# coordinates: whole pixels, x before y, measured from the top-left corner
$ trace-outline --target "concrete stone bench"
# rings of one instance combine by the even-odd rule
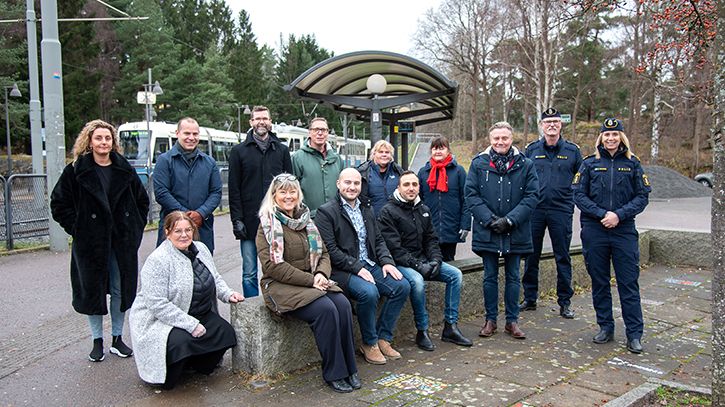
[[[238,344],[232,351],[233,370],[254,374],[271,375],[295,370],[321,360],[310,328],[302,321],[285,318],[281,320],[274,318],[261,297],[256,297],[237,304],[231,304],[231,322],[236,332]],[[483,270],[481,259],[477,257],[457,261],[450,263],[462,270],[464,280],[459,309],[461,319],[483,312],[483,292],[482,288]],[[427,305],[432,325],[442,324],[445,284],[434,282],[426,284]],[[540,295],[556,289],[556,268],[553,253],[543,253],[540,265]],[[570,250],[572,257],[573,281],[574,286],[590,287],[590,280],[585,268],[581,247],[574,247]],[[396,339],[416,333],[410,304],[408,301],[401,314],[396,331]],[[640,233],[641,263],[647,263],[649,259],[649,233]],[[499,298],[503,302],[504,277],[500,271]],[[360,344],[360,333],[357,325],[354,330],[356,344]]]

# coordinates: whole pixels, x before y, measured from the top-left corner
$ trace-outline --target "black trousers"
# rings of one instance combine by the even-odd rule
[[[307,322],[313,331],[318,349],[322,358],[323,379],[328,382],[346,378],[357,372],[353,340],[352,317],[350,303],[342,293],[328,293],[307,305],[285,314]]]
[[[227,349],[223,349],[221,350],[199,355],[189,357],[167,366],[166,382],[163,384],[163,388],[168,389],[173,389],[186,369],[191,368],[202,374],[211,374],[221,360]]]
[[[445,262],[454,261],[455,255],[456,253],[457,243],[439,243],[439,247],[442,253],[443,261]]]

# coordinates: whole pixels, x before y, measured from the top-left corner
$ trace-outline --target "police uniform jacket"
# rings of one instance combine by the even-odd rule
[[[419,171],[418,176],[420,184],[420,197],[430,210],[433,224],[440,243],[456,243],[463,242],[458,234],[459,230],[471,230],[471,217],[470,212],[465,204],[465,197],[464,193],[466,176],[466,170],[453,159],[445,168],[448,181],[448,192],[442,192],[437,190],[431,191],[427,183],[431,169],[430,160]]]
[[[490,159],[491,146],[474,158],[469,169],[465,187],[465,199],[473,218],[473,235],[472,248],[474,252],[483,251],[505,254],[527,254],[533,252],[530,219],[532,213],[539,201],[539,185],[533,162],[525,157],[519,150],[512,146],[514,153],[513,163],[504,174],[500,174]],[[512,230],[504,234],[499,234],[486,227],[494,215],[509,218],[513,224]]]
[[[120,308],[122,312],[130,308],[136,296],[138,275],[138,251],[142,238],[149,206],[149,199],[144,187],[135,171],[124,157],[111,151],[111,173],[109,194],[105,193],[96,169],[96,165],[91,153],[80,155],[75,162],[66,166],[52,192],[50,205],[53,218],[73,238],[70,271],[73,307],[78,313],[90,315],[103,315],[108,313],[106,296],[109,285],[109,261],[111,253],[115,254],[120,274],[121,301]]]
[[[162,225],[165,216],[171,212],[177,210],[185,212],[190,210],[197,211],[204,220],[199,230],[200,239],[212,253],[214,249],[214,211],[221,201],[222,189],[222,183],[218,167],[215,160],[205,153],[199,150],[197,155],[190,164],[184,157],[184,153],[178,142],[169,151],[162,154],[158,157],[153,175],[154,193],[156,201],[161,205],[160,218]],[[157,247],[166,239],[161,226],[158,236]]]
[[[346,290],[351,275],[356,275],[364,267],[369,267],[360,260],[358,235],[349,216],[343,206],[342,200],[339,194],[332,199],[318,208],[315,222],[329,254],[332,267],[332,279],[338,283],[342,288]],[[361,201],[359,205],[367,232],[366,245],[369,259],[381,267],[387,264],[396,265],[381,234],[369,202]]]
[[[525,155],[534,162],[539,182],[541,199],[537,208],[562,212],[572,214],[574,209],[573,192],[571,188],[571,183],[582,162],[582,157],[579,146],[560,137],[556,144],[550,147],[546,145],[546,140],[542,138],[527,145],[525,149]]]
[[[399,200],[395,193],[377,215],[381,233],[396,264],[416,269],[420,262],[433,260],[442,262],[442,255],[438,243],[437,237],[431,221],[431,211],[417,196],[414,202],[406,202]]]
[[[581,219],[582,224],[589,222],[599,223],[608,210],[616,213],[619,218],[620,225],[633,224],[635,216],[643,211],[648,203],[648,196],[651,191],[650,183],[642,168],[639,160],[635,155],[628,159],[625,153],[627,149],[622,144],[619,150],[613,157],[603,147],[599,146],[601,159],[593,155],[585,158],[572,184],[575,202],[582,212]]]
[[[279,140],[274,133],[269,132],[270,142],[269,147],[263,153],[253,138],[252,131],[250,128],[245,141],[233,147],[229,156],[229,174],[228,187],[230,214],[231,221],[240,220],[244,223],[248,239],[253,240],[259,225],[258,212],[263,198],[273,178],[280,173],[292,173],[291,161],[288,147]]]

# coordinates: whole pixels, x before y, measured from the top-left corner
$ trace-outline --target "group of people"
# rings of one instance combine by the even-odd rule
[[[429,334],[425,281],[445,282],[441,340],[465,347],[473,344],[457,326],[463,276],[453,264],[458,243],[464,242],[472,229],[472,250],[482,258],[485,322],[478,335],[489,338],[497,331],[499,259],[504,258],[505,332],[518,340],[527,337],[518,324],[519,311],[537,309],[539,261],[544,233],[548,228],[556,260],[558,301],[562,318],[573,318],[570,247],[574,203],[581,209],[582,245],[600,331],[592,340],[599,344],[613,340],[614,327],[610,282],[610,261],[614,266],[630,352],[641,353],[642,319],[638,282],[639,254],[634,217],[646,207],[651,186],[636,156],[631,153],[621,120],[605,119],[592,156],[582,158],[579,147],[561,137],[561,113],[551,108],[542,113],[540,127],[543,137],[520,150],[513,146],[513,128],[503,121],[489,128],[489,147],[474,158],[468,172],[455,161],[448,139],[439,136],[431,141],[429,162],[416,174],[393,162],[393,145],[382,139],[373,146],[369,160],[357,168],[344,168],[343,160],[328,143],[329,127],[324,117],[311,120],[305,145],[291,156],[287,146],[274,135],[269,109],[258,105],[252,110],[247,137],[230,151],[229,162],[229,207],[234,236],[239,240],[242,259],[242,291],[231,290],[214,266],[214,211],[221,199],[222,182],[215,161],[199,149],[199,125],[192,117],[179,120],[174,147],[158,157],[153,175],[154,194],[161,208],[157,247],[138,273],[137,256],[149,208],[149,197],[135,172],[121,154],[116,128],[98,119],[87,124],[76,139],[72,158],[51,195],[52,216],[72,237],[71,272],[74,310],[88,316],[94,345],[88,359],[100,363],[104,358],[102,319],[109,309],[105,295],[110,294],[112,337],[110,352],[125,358],[134,353],[122,340],[124,312],[130,309],[129,323],[139,376],[147,383],[172,388],[189,367],[205,375],[213,372],[226,350],[236,345],[235,331],[218,313],[216,299],[233,304],[261,294],[271,313],[308,322],[322,357],[322,377],[335,392],[350,392],[362,387],[354,356],[357,349],[368,363],[379,365],[402,357],[393,346],[396,322],[406,301],[410,299],[416,330],[415,344],[430,352],[437,347]],[[363,342],[354,347],[352,301]],[[526,263],[522,281],[518,275],[521,259]],[[524,300],[518,304],[523,281]],[[386,297],[378,311],[379,297]]]

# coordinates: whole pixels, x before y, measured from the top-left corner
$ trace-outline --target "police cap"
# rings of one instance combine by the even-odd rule
[[[543,111],[541,115],[541,120],[547,119],[550,118],[561,118],[561,116],[560,112],[556,109],[552,107],[549,107],[549,108]]]
[[[619,131],[623,132],[624,130],[623,124],[622,121],[614,118],[608,118],[606,119],[605,119],[601,127],[600,132],[613,131]]]

